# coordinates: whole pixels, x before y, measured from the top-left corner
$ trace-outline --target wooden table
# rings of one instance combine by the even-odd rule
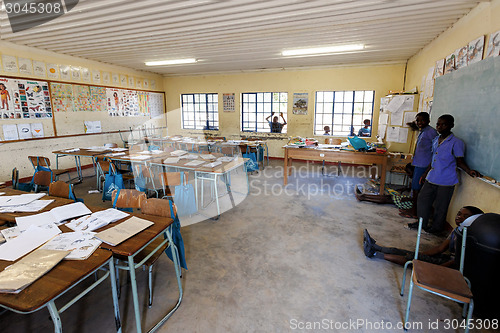
[[[74,203],[74,200],[57,197],[51,196],[46,195],[38,200],[54,200],[54,201],[41,210],[36,212],[28,212],[0,213],[0,221],[3,221],[11,223],[15,223],[15,218],[25,216],[42,213],[43,212],[49,211],[54,208],[70,203]],[[5,188],[0,192],[5,192],[5,195],[9,196],[14,195],[27,194],[28,192],[17,190],[10,188]]]
[[[285,146],[284,167],[284,185],[287,185],[288,181],[289,169],[293,159],[297,159],[309,161],[319,161],[336,162],[369,164],[375,164],[380,166],[380,188],[379,193],[383,196],[385,189],[385,183],[387,163],[387,154],[383,154],[363,152],[342,151],[327,149],[303,148],[289,147]]]
[[[52,153],[56,154],[56,169],[58,169],[58,161],[60,157],[67,156],[74,156],[76,165],[77,175],[80,183],[83,179],[81,164],[81,157],[91,157],[94,169],[97,175],[96,166],[96,157],[108,153],[112,151],[109,149],[98,151],[86,149],[79,149],[78,151],[68,152],[71,148],[67,149],[54,151]]]

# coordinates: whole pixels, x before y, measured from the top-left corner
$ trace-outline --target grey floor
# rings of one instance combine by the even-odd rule
[[[395,206],[358,202],[353,193],[355,184],[363,184],[365,171],[361,168],[346,168],[340,177],[321,177],[318,165],[295,164],[297,174],[289,178],[289,186],[283,187],[281,162],[273,161],[264,171],[250,176],[250,193],[239,205],[224,212],[218,220],[207,220],[182,227],[187,259],[188,270],[183,272],[184,299],[178,310],[158,331],[163,332],[247,332],[334,331],[378,332],[401,331],[395,327],[402,321],[406,302],[399,294],[403,269],[391,263],[365,257],[362,248],[362,229],[367,228],[379,244],[409,248],[414,247],[416,232],[402,228],[410,220],[399,217]],[[109,283],[106,282],[61,315],[63,330],[67,332],[114,332],[114,327]],[[150,327],[176,303],[177,291],[172,262],[165,255],[155,267],[154,302],[152,309],[148,309],[146,303],[146,272],[138,271],[143,321],[143,326]],[[411,320],[422,324],[422,329],[410,329],[409,332],[421,332],[464,331],[444,329],[445,319],[461,319],[461,309],[458,304],[427,293],[416,291],[413,298]],[[53,326],[46,309],[30,315],[21,315],[8,312],[0,315],[0,329],[1,333],[20,332],[52,332]],[[124,332],[135,332],[131,294],[126,274],[122,273],[122,294],[120,302]],[[88,177],[83,184],[76,185],[77,196],[84,198],[88,205],[102,205],[99,194],[88,194],[88,189],[95,189],[95,178]],[[424,248],[440,242],[438,237],[425,235],[423,239]],[[430,329],[429,324],[439,325],[439,329]]]

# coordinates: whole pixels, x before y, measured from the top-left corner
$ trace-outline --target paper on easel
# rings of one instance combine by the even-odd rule
[[[18,293],[23,289],[31,284],[58,264],[70,251],[62,251],[38,249],[16,263],[5,268],[0,274],[0,291],[8,293]]]
[[[379,125],[378,130],[378,135],[382,141],[385,137],[387,125]]]
[[[391,125],[394,126],[402,126],[403,120],[403,113],[402,109],[400,109],[395,112],[391,113]]]
[[[105,243],[110,245],[115,246],[119,244],[138,233],[154,224],[153,222],[133,216],[131,218],[111,228],[105,230],[96,234],[95,237],[99,239]]]
[[[0,260],[14,261],[27,254],[49,240],[61,232],[58,228],[47,229],[34,226],[31,226],[24,232],[14,239],[1,245],[0,246]]]

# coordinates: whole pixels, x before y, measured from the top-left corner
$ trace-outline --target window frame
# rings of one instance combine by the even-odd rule
[[[181,128],[187,130],[204,130],[217,131],[220,129],[219,122],[219,104],[218,100],[219,98],[218,93],[182,93],[180,97],[181,99]],[[204,112],[206,116],[205,125],[201,128],[198,127],[198,121],[196,115]],[[187,125],[187,113],[193,113],[193,125]],[[192,98],[192,102],[183,100],[186,95]],[[192,105],[192,110],[187,110],[188,105]],[[210,111],[212,105],[216,106]],[[204,104],[204,110],[200,107]],[[197,100],[196,96],[198,96],[199,103]],[[210,102],[209,96],[211,96],[211,100]],[[204,101],[201,100],[203,96]]]
[[[330,132],[329,136],[346,136],[345,131],[338,132],[334,130],[336,126],[350,126],[351,128],[347,136],[357,135],[359,131],[354,130],[354,126],[360,126],[362,124],[354,124],[354,116],[360,114],[355,112],[356,110],[356,104],[361,104],[363,110],[361,113],[363,122],[364,119],[370,119],[370,137],[373,137],[373,124],[375,95],[375,90],[336,90],[334,91],[315,91],[315,102],[314,117],[313,132],[315,136],[324,135],[323,130],[324,126],[330,126]],[[326,101],[323,98],[322,102],[318,102],[318,93],[333,93],[333,99]],[[336,113],[342,115],[342,122],[339,124],[334,122]],[[361,102],[356,102],[356,94],[361,92],[364,94]],[[372,92],[372,97],[371,102],[366,101],[366,92]],[[368,112],[365,113],[365,108],[367,104],[371,105],[371,113],[368,118]],[[352,93],[352,100],[346,101],[344,98],[346,93]],[[350,112],[345,112],[344,105],[347,104],[352,104]],[[344,123],[345,114],[350,115],[350,124]],[[342,112],[336,112],[336,104],[342,104]],[[331,108],[330,112],[325,112],[325,104],[331,104]],[[325,114],[332,118],[329,123],[324,122]],[[318,114],[318,103],[322,103],[322,112]],[[337,97],[341,92],[342,94],[341,101],[336,101]],[[321,129],[316,130],[318,124],[321,124]],[[319,116],[323,119],[320,123],[318,120]]]
[[[275,91],[271,92],[247,92],[241,93],[240,104],[240,114],[241,118],[240,125],[240,129],[242,132],[255,133],[265,133],[280,134],[287,133],[285,128],[286,124],[282,129],[282,132],[278,133],[271,132],[271,128],[266,120],[267,116],[274,114],[279,116],[279,112],[283,112],[285,120],[288,124],[287,118],[288,102],[288,92],[284,91]],[[252,113],[255,114],[255,120],[250,120]],[[274,94],[278,94],[278,100],[274,101]],[[286,97],[286,101],[282,101],[283,93]],[[248,111],[245,111],[246,109],[245,105],[248,105]],[[251,100],[250,96],[254,96],[253,100]],[[270,98],[266,99],[268,93]],[[258,98],[260,94],[263,98]],[[285,102],[285,106],[280,105]],[[246,96],[250,97],[247,99],[244,97]],[[262,107],[258,105],[262,103]],[[266,104],[270,105],[266,108]],[[250,112],[250,107],[253,109]],[[261,126],[258,124],[264,124]],[[277,112],[275,109],[277,107]]]

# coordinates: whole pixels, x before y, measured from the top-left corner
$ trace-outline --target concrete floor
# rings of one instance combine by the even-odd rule
[[[396,328],[404,316],[406,297],[399,296],[403,268],[390,263],[365,257],[362,248],[362,229],[367,228],[380,245],[414,248],[416,232],[402,228],[410,220],[399,217],[395,206],[358,202],[353,195],[354,185],[365,183],[363,168],[345,169],[342,177],[322,177],[318,165],[295,164],[298,176],[291,176],[287,187],[283,187],[282,162],[274,161],[263,172],[250,176],[250,193],[239,205],[223,213],[218,220],[207,220],[182,227],[188,267],[183,273],[184,298],[178,310],[158,331],[165,332],[276,332],[329,330],[339,332],[374,332],[401,331]],[[114,326],[109,283],[106,282],[61,315],[64,332],[114,332]],[[146,272],[138,272],[144,326],[149,328],[176,303],[177,291],[172,262],[163,255],[155,267],[154,302],[152,309],[146,308],[147,294]],[[461,307],[454,302],[417,290],[414,294],[410,319],[423,325],[421,329],[410,329],[409,332],[425,332],[464,331],[444,329],[446,319],[461,319]],[[47,309],[30,315],[21,315],[8,312],[0,316],[0,331],[4,333],[17,332],[51,332],[53,328]],[[122,293],[120,304],[124,332],[135,332],[131,294],[125,273],[122,273]],[[99,194],[87,194],[88,189],[95,189],[95,178],[88,177],[83,184],[76,185],[77,197],[83,197],[87,205],[103,205]],[[442,241],[435,236],[425,235],[422,240],[424,249]],[[439,329],[430,329],[429,324],[439,325]]]

